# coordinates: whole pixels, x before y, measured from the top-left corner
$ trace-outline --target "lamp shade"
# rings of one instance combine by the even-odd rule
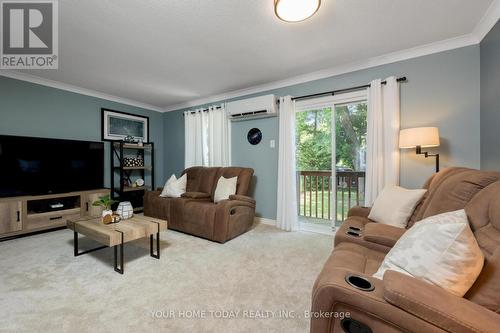
[[[439,131],[437,127],[420,127],[414,128],[404,129],[400,131],[399,144],[399,148],[415,148],[416,146],[427,147],[436,147],[440,146]]]

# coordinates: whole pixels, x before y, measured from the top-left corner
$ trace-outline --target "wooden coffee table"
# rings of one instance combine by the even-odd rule
[[[128,242],[150,236],[150,255],[156,259],[160,259],[160,231],[167,230],[167,221],[150,217],[135,215],[131,218],[118,223],[105,225],[101,222],[101,218],[96,218],[90,217],[67,221],[67,227],[74,231],[74,256],[78,256],[109,247],[114,247],[114,268],[117,273],[124,274],[124,261],[123,263],[124,250],[123,245]],[[78,234],[80,233],[104,245],[96,248],[80,252],[78,248]],[[153,248],[153,241],[156,233],[156,254]],[[120,249],[119,266],[118,263],[118,246]]]

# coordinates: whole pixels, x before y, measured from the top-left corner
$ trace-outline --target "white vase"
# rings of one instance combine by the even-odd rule
[[[113,211],[111,210],[103,210],[102,213],[102,217],[103,217],[107,215],[113,215]]]

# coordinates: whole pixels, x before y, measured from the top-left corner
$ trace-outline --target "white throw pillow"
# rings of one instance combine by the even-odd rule
[[[397,186],[391,185],[393,186],[386,186],[380,193],[376,199],[370,212],[368,218],[374,221],[385,224],[391,225],[396,227],[405,228],[409,219],[415,208],[427,190],[421,189],[410,190]]]
[[[216,203],[222,200],[230,199],[229,198],[230,195],[234,195],[236,193],[237,181],[237,177],[230,178],[228,179],[224,177],[221,176],[218,181],[217,184],[214,196],[214,202]]]
[[[373,276],[381,280],[386,270],[394,270],[441,287],[449,292],[461,297],[469,290],[481,272],[484,262],[484,256],[469,226],[465,210],[459,210],[429,217],[417,223],[402,236],[386,256],[381,266]]]
[[[177,179],[175,175],[173,174],[167,181],[160,195],[162,197],[174,197],[179,198],[182,194],[186,192],[187,182],[187,174],[185,174],[178,179]]]

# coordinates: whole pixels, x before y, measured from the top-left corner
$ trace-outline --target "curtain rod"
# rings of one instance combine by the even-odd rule
[[[208,107],[207,109],[200,110],[203,112],[207,112],[209,111]],[[198,111],[191,111],[188,113],[193,114],[197,113],[195,112],[200,112]],[[220,108],[222,107],[219,106],[215,107],[215,109],[222,109]],[[184,112],[183,115],[185,114]],[[188,112],[187,110],[186,112]]]
[[[292,100],[300,100],[312,98],[320,96],[336,95],[336,94],[348,92],[365,89],[371,87],[371,84],[367,84],[365,85],[348,88],[326,92],[307,95],[295,97],[292,98]],[[407,82],[407,78],[403,76],[404,77],[397,78],[396,82]],[[207,112],[209,111],[208,107],[207,109],[203,109],[202,112]],[[382,80],[381,84],[385,85],[387,82]],[[189,113],[194,114],[199,111],[192,111]],[[220,108],[222,107],[218,106],[214,109],[222,109]],[[279,103],[279,99],[277,102]]]
[[[332,96],[341,93],[349,92],[368,88],[372,85],[368,84],[366,85],[358,86],[349,88],[331,91],[327,92],[319,93],[308,95],[293,97],[292,100],[299,100],[308,99],[321,96],[326,96],[330,95]],[[406,77],[399,77],[401,78],[397,78],[397,82],[404,82],[408,81]],[[381,84],[387,84],[387,82],[382,80]]]

